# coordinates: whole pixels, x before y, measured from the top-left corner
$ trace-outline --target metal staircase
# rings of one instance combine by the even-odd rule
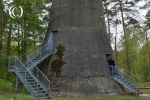
[[[112,67],[111,74],[111,75],[115,81],[122,85],[127,91],[133,94],[137,94],[138,91],[140,95],[142,92],[142,91],[138,89],[138,87],[137,82],[141,80],[135,76],[131,73],[125,69],[124,68],[120,68],[120,69],[115,66],[110,66]]]
[[[30,54],[29,52],[25,54],[20,58],[16,56],[10,56],[9,59],[8,67],[8,71],[13,72],[14,72],[21,81],[25,86],[31,94],[39,99],[47,99],[51,98],[50,93],[50,82],[46,76],[38,69],[37,65],[43,61],[45,59],[52,54],[54,49],[53,48],[53,44],[51,43],[47,43],[39,49]],[[22,61],[22,58],[26,58],[24,59]]]

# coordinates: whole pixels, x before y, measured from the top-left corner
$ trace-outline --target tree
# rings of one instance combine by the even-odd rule
[[[9,55],[17,55],[21,57],[23,54],[31,50],[33,47],[37,49],[41,46],[46,30],[46,25],[49,19],[49,16],[46,16],[49,14],[45,14],[48,12],[49,8],[46,7],[46,3],[50,0],[31,0],[33,1],[28,0],[24,0],[22,1],[18,0],[14,0],[11,2],[9,2],[1,0],[0,3],[0,61],[1,65],[0,70],[0,77],[4,79],[8,79],[9,80],[14,81],[14,75],[8,73],[7,69],[8,67],[8,61]],[[20,6],[23,8],[24,12],[23,16],[20,18],[16,18],[14,19],[9,16],[8,8],[9,8],[13,5],[16,7]],[[20,12],[15,9],[15,14],[17,14]],[[30,54],[34,52],[36,50],[34,49]]]
[[[1,0],[0,3],[0,58],[1,60],[1,55],[2,47],[2,43],[3,31],[3,1]],[[0,63],[1,63],[1,62],[0,61]]]
[[[118,25],[120,25],[120,21],[122,23],[123,35],[124,39],[123,37],[123,41],[126,41],[124,42],[125,44],[125,52],[124,50],[126,60],[127,68],[130,71],[131,66],[130,65],[129,55],[128,51],[129,53],[129,48],[127,44],[126,33],[126,27],[130,26],[131,24],[134,25],[135,25],[139,22],[132,16],[138,15],[138,11],[134,9],[133,8],[135,4],[133,1],[124,0],[126,1],[118,0],[105,0],[105,4],[108,6],[110,5],[112,6],[108,8],[110,8],[109,10],[109,14],[111,17],[111,23],[112,23],[110,27],[114,27],[110,29],[114,31],[116,31],[116,35],[114,35],[115,37],[114,41],[115,45],[116,58],[117,60],[117,41],[116,43],[117,39],[117,33],[118,29],[117,31],[115,30],[114,29],[115,26],[117,30]],[[120,12],[120,13],[117,12],[121,11]],[[117,24],[115,23],[118,22]],[[137,0],[136,2],[138,2]],[[116,17],[117,15],[117,19]]]

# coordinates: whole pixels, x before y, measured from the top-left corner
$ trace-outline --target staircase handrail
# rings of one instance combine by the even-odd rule
[[[40,51],[47,46],[49,46],[47,45],[51,43],[47,42],[45,43],[44,44],[44,45],[38,49],[28,55],[27,54],[31,51],[33,51],[33,49],[27,52],[20,57],[18,58],[22,59],[24,55],[25,56],[26,55],[28,57],[32,57],[30,56],[35,54],[35,52],[40,52],[38,51],[42,52]]]
[[[23,67],[34,77],[37,82],[38,82],[38,81],[34,75],[32,75],[32,73],[22,62],[19,58],[18,56],[12,56],[14,57],[18,60]],[[20,66],[16,67],[18,66],[15,67],[18,68]],[[15,61],[16,61],[16,60],[15,59]]]
[[[21,68],[22,67],[26,69],[32,76],[36,81],[36,82],[40,82],[43,87],[44,87],[47,92],[47,89],[44,85],[42,85],[44,84],[39,81],[39,78],[38,80],[32,71],[29,71],[32,69],[29,70],[22,62],[19,58],[18,56],[11,56],[9,57],[14,57],[15,59],[15,65],[16,67],[13,68]],[[46,76],[36,67],[38,66],[33,67],[35,68],[44,76],[47,81],[49,85],[48,88],[50,89],[50,82]],[[22,66],[17,66],[17,60],[19,61],[19,65],[22,64],[20,65]],[[32,64],[36,65],[32,62],[32,61],[31,60]],[[50,92],[50,90],[48,90],[49,94]],[[28,58],[28,60],[29,60],[29,59]]]
[[[16,57],[18,56],[9,56],[8,67],[8,69],[13,68],[13,70],[16,66]],[[13,58],[14,61],[12,61],[12,59],[13,57],[14,59]],[[11,63],[13,62],[13,64]]]
[[[21,73],[17,68],[16,70],[20,73]],[[29,83],[26,79],[25,81],[28,83]],[[36,92],[33,88],[32,90],[35,92]],[[23,77],[22,73],[21,76]],[[30,83],[29,85],[31,86]]]
[[[49,80],[39,69],[31,60],[29,57],[28,58],[34,66],[34,68],[35,68],[41,73],[48,83],[49,85],[49,89],[50,87],[50,81]],[[44,85],[42,86],[46,88]],[[31,69],[30,68],[30,70],[31,70]],[[34,74],[33,73],[33,75],[34,75]],[[42,82],[42,84],[43,84],[43,83]]]
[[[36,54],[37,52],[37,56],[38,54],[41,54],[42,50],[45,50],[45,47],[48,47],[48,49],[47,50],[50,50],[50,46],[49,45],[52,44],[48,42],[43,46],[41,48],[33,52],[31,55],[28,56],[29,58],[32,59],[32,56],[35,57]],[[49,46],[49,47],[48,47]]]
[[[139,81],[140,83],[141,80],[133,74],[126,69],[122,67],[120,68],[122,69],[131,75],[131,77],[132,77]]]
[[[31,75],[35,78],[36,82],[40,82],[42,86],[44,87],[47,92],[47,89],[43,84],[44,83],[41,83],[42,82],[38,80],[40,79],[37,79],[38,75],[37,78],[31,70],[30,72],[31,68],[30,70],[25,66],[24,65],[20,60],[18,57],[17,57],[19,61],[20,61],[23,66],[24,67],[28,70]],[[33,62],[29,59],[31,62],[31,63],[35,65],[35,67],[33,68],[35,68],[45,77],[48,82],[49,86],[47,87],[50,88],[50,82],[47,77],[43,74]],[[48,90],[49,94],[50,92],[50,90]]]
[[[134,84],[134,86],[137,86],[137,81],[128,75],[127,73],[123,72],[124,74],[123,75],[121,69],[119,69],[118,67],[114,66],[118,70],[119,73],[118,74],[122,75],[123,77],[126,78],[126,80],[130,81],[131,83]],[[124,75],[124,74],[126,74]],[[125,76],[125,75],[127,75]],[[128,76],[126,77],[126,76]],[[128,77],[128,78],[127,78]]]
[[[124,78],[126,78],[126,80],[130,81],[134,86],[137,86],[137,81],[127,74],[127,73],[123,72],[124,74],[122,74]],[[124,74],[126,74],[124,75]],[[125,76],[125,75],[127,75]]]
[[[34,72],[32,72],[25,66],[24,65],[22,62],[22,60],[21,62],[18,56],[17,59],[22,65],[30,74],[35,80],[37,83],[39,82],[35,75],[32,73]],[[37,86],[37,88],[38,88],[38,87]],[[38,92],[38,89],[37,90]]]
[[[22,54],[19,58],[21,58],[26,55],[27,56],[31,54],[34,50],[32,47],[31,49],[26,52],[27,53]],[[42,46],[37,47],[40,49],[41,47]]]
[[[50,82],[48,79],[38,68],[31,60],[31,58],[30,60],[27,56],[27,62],[29,60],[32,64],[34,67],[30,69],[28,69],[30,67],[26,66],[28,67],[25,66],[28,70],[32,70],[33,68],[33,70],[37,69],[38,73],[37,71],[37,76],[31,71],[30,71],[33,75],[34,77],[38,79],[39,81],[37,82],[40,82],[41,84],[45,89],[47,91],[47,86],[43,85],[45,84],[43,83],[42,82],[40,79],[37,78],[40,76],[38,76],[40,72],[42,75],[43,75],[47,82],[48,86],[49,89],[50,89]],[[49,91],[51,90],[48,90],[49,94],[51,92]]]

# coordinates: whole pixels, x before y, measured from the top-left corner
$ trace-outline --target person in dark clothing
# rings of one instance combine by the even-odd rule
[[[115,62],[114,61],[111,57],[107,60],[108,64],[109,65],[115,66]]]
[[[107,60],[110,71],[110,72],[112,76],[117,74],[116,68],[115,67],[115,63],[113,59],[111,58],[113,57],[109,57],[109,59]]]

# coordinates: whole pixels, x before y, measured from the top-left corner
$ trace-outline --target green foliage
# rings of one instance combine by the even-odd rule
[[[1,79],[0,80],[0,92],[8,92],[6,93],[14,91],[15,90],[13,84],[11,82]]]
[[[0,50],[0,78],[7,80],[11,80],[13,83],[15,79],[14,75],[10,74],[7,70],[8,66],[8,58],[10,55],[14,56],[20,56],[25,53],[33,49],[32,51],[33,51],[41,46],[42,43],[47,30],[47,24],[49,21],[49,15],[44,13],[49,12],[50,7],[46,7],[46,4],[51,2],[48,0],[13,0],[13,2],[9,3],[7,1],[3,1],[3,10],[0,6],[0,11],[3,11],[2,16],[3,22],[0,22],[0,26],[3,26],[1,30],[0,28],[0,39],[1,41],[1,36],[3,37],[2,42],[3,42],[2,46],[2,50]],[[13,19],[9,16],[8,7],[9,9],[12,5],[19,6],[20,6],[23,8],[24,12],[22,17],[20,18]],[[1,44],[0,46],[1,48]]]
[[[148,52],[150,48],[148,50],[148,47],[150,47],[150,43],[149,42],[147,46],[147,42],[145,38],[145,33],[144,29],[139,28],[141,27],[135,27],[133,26],[126,29],[126,38],[128,49],[129,58],[130,68],[127,67],[127,64],[125,54],[125,42],[123,37],[122,40],[123,40],[121,44],[122,46],[120,50],[118,52],[117,50],[118,58],[118,65],[127,69],[132,73],[134,74],[141,79],[142,82],[146,82],[150,81],[150,75],[149,71],[150,73],[149,57],[149,52]]]
[[[30,95],[28,94],[30,94],[26,87],[24,85],[21,92],[21,93],[26,94]]]

